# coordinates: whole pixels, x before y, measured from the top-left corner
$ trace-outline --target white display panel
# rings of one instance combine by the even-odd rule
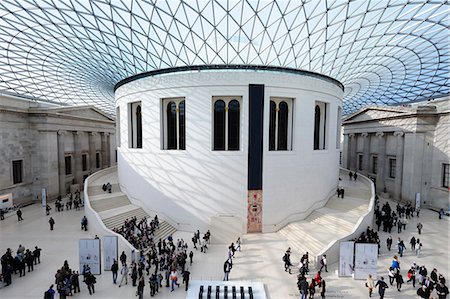
[[[114,258],[117,262],[118,258],[118,237],[116,236],[105,236],[103,237],[104,257],[104,268],[105,272],[110,270],[114,260]]]
[[[370,273],[374,279],[377,277],[377,267],[378,249],[378,245],[376,244],[360,243],[356,243],[355,250],[355,272],[354,279],[366,279]]]
[[[353,263],[354,251],[354,244],[353,240],[348,242],[340,242],[339,268],[339,276],[341,277],[345,277],[352,276],[354,267]]]
[[[12,193],[10,193],[6,194],[0,195],[0,209],[4,209],[13,207],[13,197]]]
[[[83,265],[87,264],[90,268],[92,274],[97,275],[101,275],[101,262],[100,239],[79,239],[79,262],[80,274],[83,270]]]

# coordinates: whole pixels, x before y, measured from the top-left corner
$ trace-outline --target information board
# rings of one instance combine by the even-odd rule
[[[116,236],[104,236],[103,238],[104,258],[104,270],[106,271],[110,271],[112,265],[114,260],[118,261],[118,237]]]
[[[354,243],[353,241],[350,241],[346,242],[340,242],[339,264],[339,276],[341,277],[345,277],[352,276],[354,267],[353,263],[354,255]]]
[[[375,280],[377,277],[377,268],[378,248],[378,244],[366,243],[356,243],[355,248],[355,268],[354,266],[355,272],[354,279],[360,280],[361,279],[366,279],[370,273]]]
[[[91,273],[95,275],[101,275],[101,256],[100,239],[79,239],[79,262],[80,274],[83,273],[83,266],[87,265],[91,268]]]

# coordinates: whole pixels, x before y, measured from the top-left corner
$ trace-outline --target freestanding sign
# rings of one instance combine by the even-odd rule
[[[352,241],[347,241],[349,242],[340,242],[339,268],[339,276],[341,277],[345,277],[352,276],[354,267],[353,263],[354,253],[354,244],[356,244]]]
[[[42,188],[41,197],[42,203],[42,207],[46,207],[47,203],[46,201],[47,199],[46,193],[46,189],[44,188]]]
[[[104,236],[103,238],[104,258],[104,270],[106,271],[110,271],[112,265],[114,260],[118,261],[118,237],[116,236]]]
[[[419,192],[417,194],[416,192],[415,198],[416,210],[419,210],[420,209],[421,201],[421,196]]]
[[[83,273],[83,266],[87,265],[91,268],[91,273],[95,275],[101,275],[101,262],[100,239],[79,239],[79,263],[80,273]]]
[[[378,248],[378,244],[366,243],[356,243],[355,250],[355,270],[354,279],[360,280],[362,279],[366,280],[370,273],[375,280],[377,276],[377,268]]]

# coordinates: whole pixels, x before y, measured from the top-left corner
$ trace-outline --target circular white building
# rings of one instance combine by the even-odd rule
[[[215,65],[159,70],[134,76],[118,83],[115,92],[118,126],[118,172],[121,189],[134,201],[157,213],[180,229],[191,230],[212,228],[217,238],[237,235],[246,232],[265,232],[276,231],[291,221],[303,219],[314,209],[322,206],[335,191],[339,171],[340,121],[343,93],[343,85],[332,78],[315,73],[286,68],[246,66],[219,66]]]

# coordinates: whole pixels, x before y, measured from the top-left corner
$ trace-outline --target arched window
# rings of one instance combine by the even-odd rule
[[[128,146],[131,148],[142,148],[142,113],[141,102],[133,102],[128,104]]]
[[[317,104],[315,107],[314,126],[314,150],[318,150],[320,145],[320,125],[321,113],[320,108]]]
[[[239,113],[240,108],[240,104],[237,100],[233,100],[228,103],[228,150],[239,150],[239,140],[240,117]]]
[[[177,149],[177,112],[176,103],[172,101],[167,104],[167,111],[166,109],[167,117],[166,115],[167,122],[167,149]]]
[[[316,101],[314,119],[314,150],[322,150],[326,149],[327,145],[327,136],[328,132],[327,127],[327,112],[329,104],[324,102]]]
[[[240,109],[241,97],[213,97],[213,107],[214,111],[213,116],[213,150],[228,150],[232,151],[240,149]]]
[[[288,104],[284,101],[279,103],[278,120],[278,150],[287,150],[288,144]]]
[[[185,150],[185,102],[184,100],[179,103],[179,149],[184,150]]]
[[[213,149],[216,150],[225,150],[225,120],[226,122],[225,115],[225,102],[221,100],[219,100],[214,103],[214,144]]]
[[[276,104],[275,102],[271,100],[270,102],[269,123],[269,150],[271,151],[275,150],[276,134]]]
[[[186,142],[185,125],[185,102],[184,98],[172,98],[170,99],[163,99],[162,101],[164,114],[162,130],[162,135],[164,139],[162,139],[162,148],[169,150],[184,150]]]
[[[292,114],[293,108],[293,104],[294,100],[287,98],[271,98],[270,104],[269,119],[269,151],[281,151],[292,150],[292,130],[293,118]]]

